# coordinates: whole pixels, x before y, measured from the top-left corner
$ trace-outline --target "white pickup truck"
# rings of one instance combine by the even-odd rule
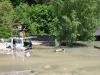
[[[13,37],[9,38],[6,44],[7,49],[8,48],[11,48],[17,50],[25,50],[32,49],[33,48],[32,44],[31,39],[30,37],[26,37],[22,38],[23,37]]]

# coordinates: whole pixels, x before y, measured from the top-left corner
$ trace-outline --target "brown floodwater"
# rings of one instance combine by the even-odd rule
[[[0,54],[0,73],[4,72],[8,72],[24,70],[30,70],[30,69],[35,71],[39,73],[39,75],[100,75],[100,49],[96,49],[92,46],[88,47],[65,48],[66,52],[65,53],[59,52],[54,52],[55,48],[35,48],[32,50],[28,50],[24,52],[16,51],[14,51],[14,59],[11,54],[7,55],[8,54]],[[26,54],[28,52],[30,52],[31,57],[27,57]]]

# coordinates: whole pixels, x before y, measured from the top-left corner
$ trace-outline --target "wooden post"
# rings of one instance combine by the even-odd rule
[[[25,31],[21,30],[23,31],[20,31],[19,35],[23,38],[25,37]]]

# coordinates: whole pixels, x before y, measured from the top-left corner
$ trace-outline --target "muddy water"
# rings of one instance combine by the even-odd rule
[[[52,48],[40,49],[35,49],[31,50],[21,53],[20,52],[18,53],[22,55],[17,55],[15,50],[14,53],[14,58],[12,58],[12,55],[0,54],[0,72],[7,72],[23,70],[27,70],[31,69],[35,71],[39,72],[39,75],[100,75],[100,50],[98,49],[96,49],[92,47],[82,47],[78,48],[65,48],[66,52],[64,53],[58,53],[60,52],[56,53],[53,51],[56,49]],[[28,58],[25,54],[28,52],[30,52],[31,56],[29,57]]]

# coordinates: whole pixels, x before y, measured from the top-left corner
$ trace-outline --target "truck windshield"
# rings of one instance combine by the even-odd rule
[[[20,39],[16,39],[16,43],[22,43],[22,40]]]

